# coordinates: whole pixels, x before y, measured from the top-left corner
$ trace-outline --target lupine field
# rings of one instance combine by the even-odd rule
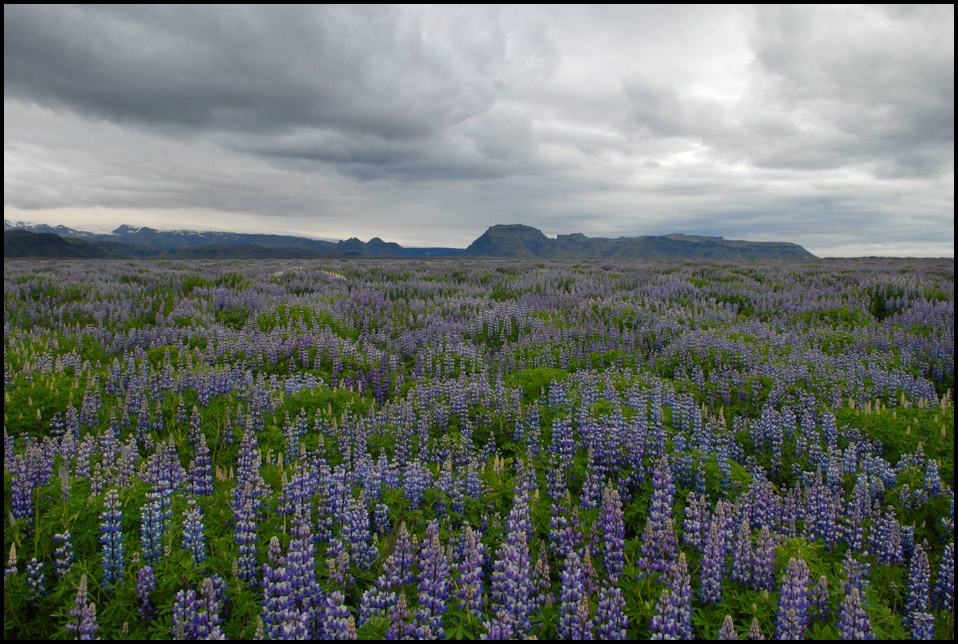
[[[815,639],[952,639],[954,617],[954,261],[883,259],[745,262],[528,262],[509,260],[353,260],[312,261],[4,261],[4,377],[4,638],[264,638]]]

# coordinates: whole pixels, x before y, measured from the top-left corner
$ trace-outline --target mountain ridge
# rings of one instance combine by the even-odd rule
[[[552,259],[808,259],[816,257],[800,246],[789,242],[756,242],[678,233],[614,238],[590,237],[578,232],[548,237],[539,229],[523,224],[499,224],[490,227],[464,250],[444,247],[403,247],[375,236],[366,243],[355,237],[345,240],[333,241],[288,235],[180,230],[162,231],[148,227],[121,225],[109,233],[96,233],[72,229],[64,226],[32,225],[4,220],[4,257],[89,257],[112,258],[127,257],[198,258],[326,258],[347,257],[418,258],[439,257],[487,257]]]
[[[547,259],[810,259],[816,257],[799,245],[789,242],[757,242],[742,240],[730,240],[720,237],[675,233],[657,236],[651,235],[612,238],[588,237],[581,233],[561,234],[554,239],[547,237],[538,229],[523,224],[493,225],[463,252],[462,257],[503,257]]]

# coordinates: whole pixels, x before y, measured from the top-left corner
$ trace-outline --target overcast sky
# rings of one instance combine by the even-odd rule
[[[333,239],[377,236],[406,245],[465,246],[493,223],[526,223],[548,234],[580,232],[593,236],[689,233],[739,239],[794,241],[820,256],[895,255],[954,256],[954,6],[922,7],[228,7],[4,6],[4,218],[107,230],[120,225],[290,233]]]

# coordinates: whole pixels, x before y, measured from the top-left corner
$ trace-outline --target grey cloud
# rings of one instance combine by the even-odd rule
[[[231,131],[278,131],[299,127],[324,127],[400,140],[428,136],[490,109],[500,91],[525,75],[547,72],[556,60],[550,43],[543,39],[513,43],[515,36],[503,29],[495,12],[446,17],[453,28],[436,36],[425,33],[425,19],[414,12],[385,7],[226,7],[70,7],[4,6],[4,96],[63,106],[100,118],[161,128],[212,129]]]

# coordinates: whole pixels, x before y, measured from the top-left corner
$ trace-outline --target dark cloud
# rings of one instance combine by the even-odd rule
[[[510,41],[495,12],[447,18],[453,31],[428,39],[423,19],[390,7],[120,7],[6,6],[4,12],[4,96],[63,106],[100,118],[157,127],[232,131],[279,132],[297,128],[321,128],[368,134],[393,141],[427,137],[490,109],[499,93],[526,75],[540,73],[554,64],[555,54],[547,40]]]

